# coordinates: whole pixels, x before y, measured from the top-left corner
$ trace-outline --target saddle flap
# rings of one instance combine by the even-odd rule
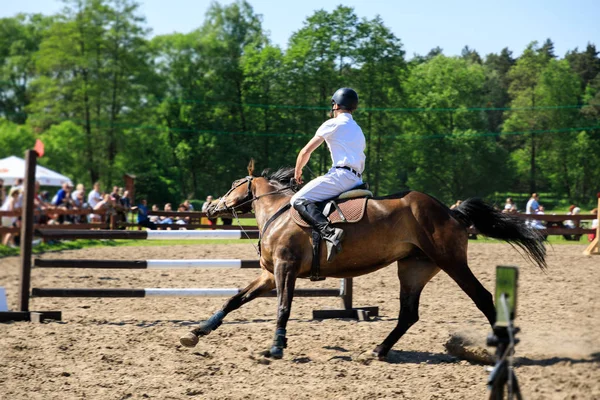
[[[360,198],[354,198],[337,202],[337,207],[333,207],[331,213],[328,217],[331,223],[335,224],[338,223],[355,223],[360,221],[364,215],[368,198],[364,197]],[[292,218],[296,224],[302,227],[310,227],[310,225],[303,220],[296,210],[292,208],[290,211]],[[341,210],[341,216],[339,210]]]

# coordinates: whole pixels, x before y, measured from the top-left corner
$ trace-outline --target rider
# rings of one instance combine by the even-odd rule
[[[331,225],[328,219],[324,216],[315,203],[332,198],[361,184],[366,159],[364,152],[366,145],[365,137],[360,127],[353,119],[352,114],[358,105],[358,94],[352,88],[340,88],[333,95],[331,101],[332,107],[329,119],[320,126],[315,135],[299,153],[297,159],[295,169],[295,180],[302,185],[302,169],[308,162],[312,153],[325,141],[330,151],[333,164],[332,168],[324,175],[309,182],[291,198],[291,204],[310,225],[321,233],[326,242],[327,248],[327,260],[331,261],[341,249],[341,242],[344,236],[344,231]]]

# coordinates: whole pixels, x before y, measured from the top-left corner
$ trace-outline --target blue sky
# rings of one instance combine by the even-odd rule
[[[440,46],[446,55],[457,55],[466,44],[483,55],[492,52],[498,52],[504,47],[508,47],[518,56],[528,43],[534,40],[542,42],[549,37],[554,41],[556,54],[562,57],[567,51],[576,47],[583,49],[589,41],[600,48],[600,0],[531,0],[479,1],[469,0],[453,2],[445,0],[414,1],[394,0],[344,0],[343,4],[354,8],[358,16],[371,18],[379,14],[395,34],[402,40],[409,59],[414,53],[425,54],[433,47]],[[290,35],[301,27],[305,18],[315,10],[323,8],[330,10],[340,3],[312,0],[290,1],[249,0],[257,13],[262,14],[264,29],[270,32],[270,37],[273,42],[285,48]],[[175,32],[188,32],[201,25],[210,1],[198,0],[140,0],[141,10],[154,34],[163,34]],[[52,14],[64,7],[61,2],[53,0],[23,0],[17,1],[1,0],[0,17],[12,16],[19,12]],[[226,5],[232,1],[222,0]]]

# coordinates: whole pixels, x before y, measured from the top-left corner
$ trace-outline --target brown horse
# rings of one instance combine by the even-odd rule
[[[495,319],[495,309],[492,296],[473,275],[467,263],[468,227],[474,225],[481,234],[506,241],[520,248],[528,258],[542,269],[546,268],[544,240],[536,231],[526,226],[522,220],[500,212],[478,199],[465,200],[457,209],[451,210],[433,197],[413,190],[368,200],[364,218],[358,223],[340,225],[346,232],[342,252],[329,264],[324,250],[321,255],[321,276],[344,278],[367,274],[397,262],[401,307],[397,325],[382,343],[373,350],[374,355],[384,360],[392,347],[410,327],[418,321],[419,298],[424,286],[441,270],[447,273],[474,302],[493,326]],[[267,355],[281,359],[286,343],[286,327],[290,314],[296,278],[309,278],[312,259],[311,229],[299,227],[291,218],[288,210],[275,219],[264,232],[266,222],[288,203],[294,191],[289,183],[295,172],[291,167],[258,177],[251,176],[235,181],[228,193],[211,205],[208,212],[214,216],[254,210],[259,230],[263,233],[260,262],[263,273],[248,286],[227,301],[221,310],[181,339],[183,346],[192,347],[198,343],[198,337],[208,334],[219,326],[226,315],[262,294],[276,287],[278,307],[277,327],[273,344]]]

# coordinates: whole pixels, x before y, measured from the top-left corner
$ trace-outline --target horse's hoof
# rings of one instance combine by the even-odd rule
[[[383,349],[383,346],[379,345],[371,352],[372,356],[376,358],[380,361],[386,361],[388,352]]]
[[[271,357],[275,359],[281,359],[283,356],[283,348],[275,346],[272,346],[269,352]]]
[[[180,337],[180,343],[184,346],[190,348],[192,348],[196,346],[199,341],[199,340],[198,336],[191,332],[189,332],[189,333],[185,335]]]

